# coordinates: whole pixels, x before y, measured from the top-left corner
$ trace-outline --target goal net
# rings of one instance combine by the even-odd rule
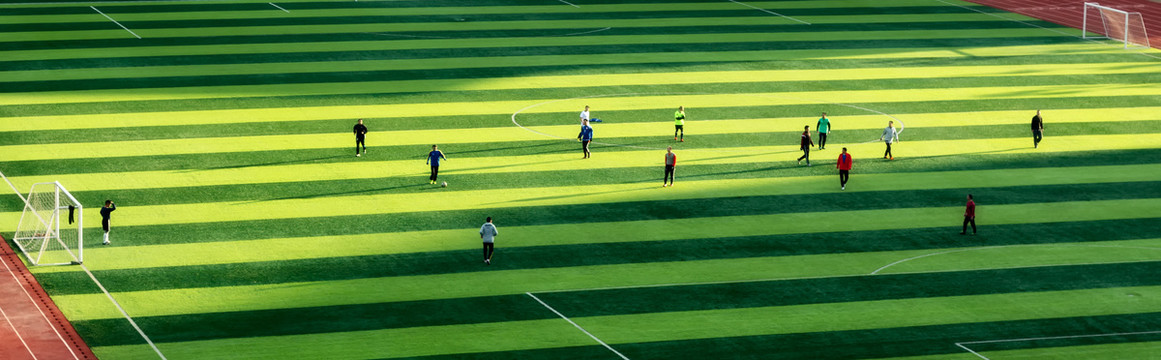
[[[82,205],[58,182],[33,184],[26,199],[25,205],[13,240],[32,265],[57,265],[80,264],[83,260],[83,226]]]
[[[1143,17],[1139,12],[1129,12],[1093,3],[1085,2],[1084,6],[1082,26],[1082,38],[1108,38],[1124,43],[1125,48],[1132,46],[1150,47],[1149,39],[1147,34]]]

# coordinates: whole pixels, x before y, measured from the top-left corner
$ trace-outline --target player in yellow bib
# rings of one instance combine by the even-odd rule
[[[679,137],[678,133],[680,132],[680,141],[683,142],[684,140],[684,132],[683,127],[685,118],[684,107],[679,105],[679,109],[675,113],[675,130],[674,139],[679,141]]]

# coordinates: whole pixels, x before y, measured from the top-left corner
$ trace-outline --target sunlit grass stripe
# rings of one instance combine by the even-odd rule
[[[973,356],[953,344],[969,339],[978,340],[1019,339],[1033,336],[1058,336],[1091,335],[1125,332],[1155,331],[1155,324],[1161,313],[1136,313],[1123,315],[1070,317],[1036,320],[1008,321],[813,333],[715,338],[696,340],[617,344],[618,351],[642,358],[713,358],[721,355],[721,349],[736,349],[730,355],[762,357],[776,352],[780,359],[817,359],[821,353],[836,358],[867,358],[901,360],[963,360]],[[1144,342],[1158,338],[1156,334],[1123,337],[1077,338],[1057,341],[1054,346],[1074,345],[1067,347],[1043,348],[1044,343],[1019,343],[1021,350],[988,351],[982,353],[1000,359],[1023,358],[1059,358],[1073,356],[1080,358],[1146,358],[1156,351],[1157,342]],[[551,358],[564,360],[601,358],[608,355],[608,350],[598,345],[533,350],[471,353],[471,359]],[[465,354],[421,357],[419,359],[459,359]]]
[[[1021,75],[1034,76],[1136,74],[1160,66],[1153,62],[1141,62],[1134,58],[1119,57],[1119,61],[1086,63],[1078,62],[1021,63],[1011,59],[1005,59],[1001,62],[984,60],[947,62],[947,65],[926,63],[922,66],[883,67],[880,61],[837,61],[821,64],[816,61],[798,61],[793,64],[797,71],[741,68],[707,71],[705,65],[690,65],[692,69],[673,72],[670,67],[628,67],[621,69],[610,67],[602,74],[585,74],[581,69],[574,75],[538,76],[521,76],[530,81],[539,82],[576,80],[606,85],[663,84],[675,83],[672,77],[680,75],[686,83],[741,82],[755,82],[754,78],[776,78],[780,81],[814,81],[836,77],[849,80],[869,79],[955,77],[1009,77],[1013,68],[1020,69]],[[494,58],[462,58],[461,64],[450,64],[445,61],[409,61],[413,68],[398,60],[372,60],[296,63],[240,64],[227,66],[205,65],[105,68],[100,73],[87,69],[70,69],[6,71],[3,83],[97,79],[125,79],[184,76],[272,75],[309,74],[313,76],[331,73],[355,73],[425,69],[429,70],[495,67]],[[691,57],[698,58],[699,54],[684,53],[680,56],[657,53],[656,62],[689,62]],[[519,57],[504,57],[505,64],[527,66],[562,65],[554,62],[531,63]],[[330,66],[329,72],[319,72],[322,65]],[[712,81],[706,76],[720,76],[720,80]],[[552,60],[564,60],[568,57],[560,56]],[[730,52],[713,55],[730,56]],[[603,57],[589,56],[593,61]],[[7,86],[4,91],[13,92]],[[909,69],[923,70],[918,73]],[[654,82],[642,83],[646,79]],[[398,85],[409,84],[401,81]]]
[[[405,17],[447,15],[489,15],[522,14],[529,15],[560,14],[607,15],[612,12],[625,13],[646,13],[688,11],[734,11],[740,9],[738,5],[727,2],[719,2],[619,4],[587,4],[583,7],[574,8],[555,5],[495,6],[452,6],[390,7],[347,4],[341,8],[328,7],[321,9],[315,4],[287,1],[279,1],[294,4],[294,11],[289,14],[272,13],[262,6],[234,4],[192,5],[182,4],[179,11],[166,12],[164,7],[153,5],[143,7],[131,4],[113,4],[104,6],[126,21],[161,21],[199,19],[266,19],[316,17],[355,17],[366,16]],[[757,1],[750,4],[771,9],[800,9],[813,10],[839,8],[851,9],[872,7],[878,9],[938,6],[947,9],[944,5],[924,0],[906,0],[883,3],[858,3],[831,0],[827,1],[763,2]],[[20,8],[21,14],[0,16],[0,23],[12,24],[23,23],[70,23],[92,21],[92,17],[85,13],[68,9],[43,9],[54,12],[41,15],[28,15],[30,7]]]
[[[1043,101],[1054,98],[1158,96],[1161,90],[1151,84],[1122,84],[1060,85],[956,88],[934,89],[888,89],[872,91],[822,91],[689,95],[625,95],[560,101],[552,98],[502,101],[419,103],[380,105],[288,107],[280,108],[141,112],[106,114],[0,117],[0,129],[15,131],[175,125],[220,124],[249,122],[292,121],[327,119],[350,119],[388,115],[392,118],[402,117],[478,115],[491,114],[505,118],[522,109],[521,116],[549,113],[574,113],[586,104],[594,107],[594,117],[608,111],[647,110],[670,109],[674,103],[694,108],[709,104],[718,107],[735,107],[825,104],[834,99],[846,104],[875,103],[881,111],[892,111],[882,108],[894,103],[964,101],[1037,99]],[[1157,104],[1142,103],[1137,106],[1152,106]],[[928,112],[936,110],[930,108],[921,111]]]
[[[106,9],[110,14],[118,15],[119,21],[135,29],[163,29],[232,27],[237,28],[282,26],[296,24],[307,26],[364,24],[404,24],[429,23],[438,26],[461,19],[474,23],[487,22],[531,22],[588,20],[595,22],[631,19],[647,20],[670,19],[677,22],[687,19],[734,17],[748,17],[754,14],[753,10],[721,3],[717,9],[686,10],[674,11],[663,9],[635,11],[621,11],[615,8],[602,12],[533,12],[476,14],[468,12],[453,13],[441,16],[393,14],[386,11],[358,14],[356,9],[344,14],[310,14],[297,12],[286,12],[278,16],[246,14],[224,12],[222,18],[213,13],[170,13],[161,19],[154,18],[152,14],[138,14],[134,16],[120,16],[115,7]],[[13,24],[3,23],[0,17],[0,31],[11,33],[39,31],[75,31],[101,29],[101,23],[90,17],[73,21],[56,21],[46,22],[24,21]],[[930,3],[925,6],[875,8],[875,12],[882,16],[928,14],[932,16],[944,16],[948,14],[972,14],[971,10],[934,3]],[[867,6],[857,7],[837,6],[833,7],[789,9],[780,10],[785,15],[794,17],[864,15],[868,13]],[[768,23],[785,24],[787,19],[774,18]]]
[[[128,264],[103,251],[101,258],[110,270],[92,269],[105,286],[123,291],[202,288],[425,275],[442,275],[503,270],[521,270],[733,259],[786,257],[785,261],[793,261],[792,256],[929,249],[964,253],[978,244],[965,243],[955,230],[944,227],[860,233],[814,233],[807,235],[812,242],[829,242],[831,246],[803,244],[802,234],[773,236],[683,239],[679,240],[554,246],[503,247],[503,262],[480,268],[479,244],[455,243],[458,249],[435,252],[382,253],[383,238],[399,238],[395,233],[375,238],[367,236],[346,237],[340,242],[312,238],[215,243],[203,248],[188,245],[133,247],[118,251],[131,258],[141,258],[147,254],[165,257]],[[1147,224],[1158,219],[1087,222],[1076,224],[1028,224],[989,226],[984,229],[988,246],[1040,246],[1047,255],[1073,251],[1161,251],[1158,228]],[[75,269],[38,271],[38,280],[54,287],[53,295],[99,293],[98,289],[87,285],[88,275]],[[1100,225],[1141,225],[1145,227],[1106,237]],[[1153,238],[1108,244],[1104,243],[1052,245],[1079,239],[1132,239]],[[300,258],[268,253],[270,248],[285,248],[291,243]],[[911,235],[907,244],[891,240]],[[925,192],[925,195],[947,196],[948,192]],[[872,241],[884,241],[888,244],[861,245]],[[1059,195],[1059,187],[1047,191]],[[577,254],[601,254],[597,256],[574,256]],[[770,198],[775,201],[802,200]],[[970,252],[966,257],[987,252]],[[351,244],[361,240],[368,245]],[[1093,191],[1082,187],[1076,191]],[[270,245],[264,249],[255,245]],[[1110,246],[1122,249],[1102,249]]]
[[[965,87],[986,87],[1007,84],[1019,78],[1025,86],[1070,84],[1143,83],[1161,80],[1161,65],[1142,63],[1120,63],[1089,66],[1078,64],[1016,67],[1011,65],[986,67],[907,67],[828,70],[677,72],[649,74],[542,76],[513,77],[500,70],[493,77],[487,72],[449,69],[420,80],[363,81],[370,78],[393,77],[412,78],[422,75],[411,71],[397,72],[393,70],[294,74],[232,75],[207,77],[175,73],[165,77],[145,78],[106,78],[96,83],[92,79],[15,81],[3,83],[0,106],[28,104],[221,98],[227,96],[312,96],[359,93],[411,93],[543,89],[595,90],[600,93],[602,87],[621,87],[630,92],[636,87],[645,87],[647,92],[668,85],[696,86],[707,91],[714,87],[790,85],[787,91],[843,87],[850,90],[881,89],[892,85],[905,83],[912,88]],[[501,91],[495,98],[507,98]],[[1022,73],[1013,77],[1013,68]],[[159,91],[142,92],[145,88]]]
[[[539,298],[571,317],[725,309],[942,297],[1159,285],[1155,277],[1148,276],[1150,270],[1160,270],[1157,262],[1043,267],[1015,269],[878,276],[864,276],[778,281],[538,294]],[[238,337],[295,335],[426,326],[548,319],[555,315],[535,309],[540,305],[519,294],[487,297],[376,304],[181,315],[135,319],[141,326],[150,328],[159,335],[152,340],[162,343]],[[91,346],[127,345],[136,343],[134,339],[117,336],[118,319],[77,322],[73,324],[95,334],[86,342]],[[179,328],[223,329],[214,333],[187,333]],[[327,322],[323,319],[364,319],[362,322]],[[238,324],[263,324],[261,328],[228,326]],[[475,309],[506,309],[478,314]],[[397,314],[385,318],[374,314]],[[978,284],[968,288],[961,284]]]
[[[1130,291],[1148,296],[1161,295],[1161,286],[1137,287],[951,297],[935,299],[908,299],[867,302],[652,314],[571,318],[578,324],[611,344],[720,338],[727,337],[807,333],[1023,320],[1033,320],[1085,316],[1126,315],[1154,310],[1149,302],[1125,302],[1120,299],[1124,292]],[[166,344],[172,355],[192,351],[209,357],[228,356],[257,357],[277,353],[294,353],[304,357],[321,356],[357,357],[368,352],[366,347],[353,345],[374,342],[392,349],[388,356],[399,357],[476,352],[485,349],[502,351],[589,345],[588,338],[564,335],[560,325],[571,326],[557,318],[554,323],[549,320],[537,320],[316,334],[253,338],[237,339],[209,340]],[[912,316],[881,316],[904,313]],[[105,347],[113,355],[115,347]]]
[[[473,273],[395,277],[265,285],[221,287],[212,289],[177,289],[116,293],[119,301],[133,305],[136,316],[154,316],[223,311],[220,309],[253,310],[435,299],[593,288],[703,282],[814,277],[866,274],[893,262],[931,253],[932,249],[848,254],[805,255],[789,261],[786,257],[666,262],[660,263],[587,266],[580,272],[577,267],[496,271]],[[845,211],[651,221],[632,221],[505,228],[508,234],[520,234],[530,239],[576,238],[577,234],[598,230],[609,238],[630,234],[638,242],[666,236],[688,238],[712,231],[712,236],[744,236],[748,233],[806,233],[822,231],[860,231],[913,228],[918,224],[938,224],[958,220],[962,207],[951,208],[920,208],[864,211]],[[1161,217],[1156,199],[1068,202],[989,206],[986,215],[996,219],[989,224],[1083,221]],[[1024,266],[1161,260],[1161,254],[1143,251],[1117,252],[1113,258],[1101,259],[1098,251],[1083,251],[1068,259],[1059,253],[1034,255],[1040,248],[994,248],[987,263],[978,261],[981,252],[941,257],[938,262],[918,261],[896,268],[891,272],[981,269]],[[101,301],[100,295],[58,295],[54,299],[72,320],[117,318],[121,315]],[[862,221],[842,222],[829,229],[818,229],[816,219],[857,219]],[[464,236],[461,230],[457,241],[478,242],[470,235]],[[254,292],[265,294],[262,302],[253,302]],[[184,299],[179,305],[165,299],[173,297]],[[484,266],[473,261],[463,266]],[[501,251],[495,259],[498,263],[504,255]],[[950,231],[947,236],[959,236]]]
[[[749,196],[797,193],[806,189],[808,193],[833,191],[833,183],[818,181],[818,177],[732,180],[704,180],[683,182],[683,186],[663,192],[657,191],[655,183],[638,183],[637,179],[600,186],[559,186],[527,187],[528,191],[513,193],[507,189],[463,191],[432,191],[417,193],[341,194],[333,197],[305,198],[255,199],[249,202],[210,202],[194,204],[139,206],[120,210],[121,224],[127,226],[272,219],[291,219],[309,217],[322,212],[336,217],[409,212],[575,204],[593,204],[608,201],[705,198],[720,196]],[[958,172],[941,172],[901,175],[867,175],[860,181],[869,184],[859,189],[877,189],[875,178],[881,176],[895,185],[912,184],[911,189],[967,187],[969,178],[975,186],[1021,185],[1031,180],[1014,175],[1053,174],[1050,178],[1039,179],[1040,183],[1074,183],[1080,181],[1145,181],[1157,179],[1156,164],[1123,166],[1145,170],[1117,177],[1104,174],[1072,174],[1073,168]],[[223,170],[216,179],[193,172],[180,172],[174,175],[184,178],[207,178],[199,185],[221,185],[251,182],[290,182],[311,179],[310,173],[325,173],[325,180],[337,175],[352,178],[372,178],[382,176],[382,166],[362,167],[345,166],[346,174],[335,167],[300,165],[286,167],[276,174],[272,169]],[[521,158],[532,163],[482,163],[478,161],[458,169],[453,160],[442,166],[445,178],[453,178],[458,173],[495,173],[564,170],[580,165],[581,160],[574,155],[549,155],[537,160]],[[159,179],[123,174],[107,174],[104,180],[93,176],[74,176],[69,186],[79,191],[111,189],[170,187],[191,182],[169,182],[177,179],[167,176]],[[920,142],[919,148],[931,150],[923,156],[944,156],[935,149],[970,149],[974,151],[1022,153],[1039,151],[1026,146],[1027,139],[1007,140]],[[646,161],[645,156],[629,152],[598,161],[583,162],[593,171],[623,167],[657,167],[655,159]],[[1141,136],[1106,136],[1061,138],[1053,141],[1075,145],[1079,138],[1102,144],[1117,143],[1112,149],[1157,148],[1140,143]],[[709,153],[711,163],[788,161],[787,153],[755,156]],[[397,175],[420,179],[426,174],[418,163]],[[852,148],[855,153],[864,149],[871,154],[872,143]],[[791,189],[772,189],[767,186],[800,185]],[[3,212],[3,218],[16,218],[20,212]],[[235,175],[251,175],[256,177],[240,181]],[[694,157],[685,164],[697,164],[702,161]],[[818,169],[827,174],[833,174],[832,169]],[[1019,146],[1010,150],[1005,146]]]
[[[433,22],[365,24],[307,25],[298,26],[284,25],[245,27],[208,27],[192,33],[187,29],[144,29],[139,32],[144,37],[193,37],[216,36],[312,34],[333,33],[443,31],[475,31],[525,29],[567,29],[612,27],[617,28],[692,26],[719,26],[789,24],[790,20],[767,16],[700,17],[684,18],[679,22],[671,18],[631,19],[611,19],[597,18],[578,20],[551,20],[460,22]],[[971,13],[956,14],[832,15],[801,16],[804,21],[821,24],[967,21],[995,21],[995,18],[983,14]],[[75,40],[120,38],[110,31],[102,30],[81,30],[77,31],[34,31],[8,34],[7,41]],[[1010,36],[1061,36],[1059,34],[1039,29],[1011,29],[1003,32]],[[923,38],[924,33],[904,32],[881,32],[875,39],[892,38]],[[958,32],[961,37],[987,37],[992,30],[982,31],[963,30]],[[834,38],[833,34],[796,33],[813,41],[822,38]],[[617,42],[606,35],[594,38],[578,37],[573,38],[593,40],[609,38],[611,43]],[[864,35],[856,38],[871,38]]]

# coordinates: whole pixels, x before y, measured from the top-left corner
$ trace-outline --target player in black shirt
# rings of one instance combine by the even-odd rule
[[[102,218],[102,227],[104,231],[104,236],[103,245],[107,245],[110,244],[109,235],[110,227],[109,220],[110,222],[111,213],[116,210],[115,204],[110,200],[106,200],[104,207],[100,211]]]
[[[1042,140],[1043,126],[1040,110],[1037,111],[1036,115],[1032,118],[1031,127],[1034,139],[1034,148],[1038,148],[1038,143]]]
[[[356,157],[361,157],[359,148],[362,144],[362,152],[366,154],[365,137],[368,130],[366,126],[363,123],[363,119],[358,119],[358,123],[354,126],[353,130],[356,138]]]

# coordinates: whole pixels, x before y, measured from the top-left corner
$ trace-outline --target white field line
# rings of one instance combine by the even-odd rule
[[[291,12],[287,10],[271,2],[272,3],[267,3],[278,9],[288,13]]]
[[[995,343],[1032,341],[1049,340],[1066,339],[1089,338],[1098,337],[1121,336],[1153,334],[1161,334],[1161,331],[1146,331],[1142,332],[1133,332],[1117,333],[1097,334],[1075,335],[1067,336],[1045,337],[1010,339],[990,340],[982,341],[960,342],[955,343],[958,347],[962,348],[983,359],[990,360],[990,359],[964,345]]]
[[[0,315],[3,315],[10,328],[11,328],[16,336],[20,341],[24,347],[29,353],[33,360],[37,360],[36,355],[32,351],[32,350],[29,346],[25,341],[18,330],[4,311],[2,307],[0,307]]]
[[[810,25],[810,23],[805,21],[774,12],[764,9],[760,8],[744,3],[734,0],[728,0],[730,1],[750,8],[781,17],[798,22],[803,24]]]
[[[1086,39],[1082,36],[1077,36],[1054,29],[1048,28],[1027,22],[1008,18],[991,13],[984,12],[979,10],[941,0],[934,0],[947,5],[954,6],[970,10],[979,13],[1022,24],[1050,31],[1056,33],[1076,38],[1082,40],[1100,44],[1106,44],[1106,43],[1090,39]],[[1161,59],[1161,57],[1141,52],[1134,52],[1137,54],[1156,59]]]
[[[91,8],[100,14],[116,24],[136,37],[136,38],[141,39],[141,36],[140,36],[134,32],[118,22],[102,12],[93,6],[89,6]]]
[[[567,317],[556,310],[534,295],[527,291],[526,294],[545,307],[560,317],[565,320],[584,333],[617,355],[622,359],[629,360],[626,356],[622,354],[580,326]]]
[[[162,360],[168,360],[159,349],[136,323],[127,313],[122,306],[118,303],[101,283],[97,279],[85,265],[79,265],[84,271],[108,298],[129,322],[132,326],[152,348]]]
[[[579,6],[564,0],[557,0],[563,3],[574,7],[579,8]]]
[[[19,278],[17,278],[14,269],[11,268],[6,260],[0,258],[0,263],[4,264],[5,269],[21,288],[30,302],[36,307],[44,320],[53,330],[62,343],[69,351],[73,355],[74,359],[79,359],[78,355],[74,352],[72,348],[59,332],[57,328],[47,316],[43,310],[29,292],[27,288],[23,286]]]
[[[870,273],[870,275],[876,275],[883,270],[898,264],[909,261],[932,256],[961,252],[1014,247],[1085,247],[1112,248],[1121,248],[1151,250],[1161,250],[1161,248],[1136,246],[1099,245],[1079,244],[1020,244],[1016,245],[1004,245],[958,249],[938,252],[921,255],[908,258],[893,262],[882,267]]]

